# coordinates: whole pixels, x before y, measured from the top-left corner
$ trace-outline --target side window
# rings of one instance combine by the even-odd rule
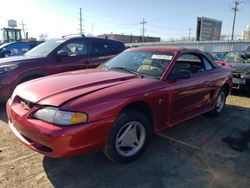
[[[206,71],[212,70],[213,68],[213,66],[212,66],[207,58],[201,55],[189,54],[185,54],[181,56],[180,56],[175,63],[175,64],[170,74],[174,74],[185,71],[186,72],[188,71],[192,75]]]
[[[205,68],[203,63],[199,57],[195,55],[191,54],[185,54],[180,57],[179,57],[174,66],[173,70],[176,71],[180,71],[184,70],[188,71],[192,74],[200,73],[201,72],[205,71]]]
[[[95,54],[103,55],[107,55],[112,54],[112,48],[110,44],[110,43],[103,41],[93,41],[92,44],[92,52]]]
[[[203,56],[203,61],[205,68],[206,71],[212,70],[213,68],[213,67],[208,60],[204,57]]]
[[[62,50],[66,50],[64,51],[68,52],[69,57],[70,56],[74,56],[87,55],[87,43],[85,42],[73,42],[71,43],[70,43],[66,45],[63,48],[62,46]]]

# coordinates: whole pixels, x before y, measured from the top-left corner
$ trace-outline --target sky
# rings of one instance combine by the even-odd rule
[[[191,37],[195,37],[196,33],[196,27],[197,17],[205,17],[222,20],[222,34],[231,35],[233,16],[232,8],[233,4],[233,0],[122,0],[33,0],[14,0],[8,1],[4,0],[0,0],[1,5],[0,18],[0,28],[7,27],[7,20],[13,19],[17,20],[19,29],[22,21],[26,24],[25,29],[29,32],[29,36],[38,38],[40,34],[47,34],[49,38],[54,38],[69,34],[74,34],[79,33],[79,9],[82,8],[83,28],[85,34],[97,35],[107,33],[128,34],[141,35],[142,26],[140,23],[144,18],[146,22],[145,27],[146,31],[145,35],[154,36],[158,36],[165,40],[172,38],[176,39],[189,36],[189,29],[191,29]],[[250,0],[244,0],[240,2],[239,10],[236,17],[235,35],[241,35],[242,32],[250,22]]]

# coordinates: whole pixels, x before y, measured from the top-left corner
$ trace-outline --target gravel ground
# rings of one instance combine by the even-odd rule
[[[200,116],[175,127],[164,131],[158,134],[153,137],[149,146],[144,155],[136,161],[125,165],[117,165],[107,160],[101,152],[94,153],[87,155],[65,159],[52,159],[41,155],[34,152],[20,143],[8,129],[6,113],[2,104],[0,108],[0,187],[74,187],[137,187],[212,187],[210,188],[219,187],[225,188],[236,187],[250,187],[250,160],[249,137],[246,136],[250,129],[250,98],[237,96],[229,96],[225,110],[220,116],[214,117]],[[243,141],[244,147],[240,145],[239,141]]]

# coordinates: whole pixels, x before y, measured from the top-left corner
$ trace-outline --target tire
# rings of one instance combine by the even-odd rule
[[[130,162],[135,160],[142,155],[145,150],[147,146],[152,132],[152,128],[148,119],[145,115],[140,112],[133,110],[128,110],[121,113],[117,118],[110,132],[108,140],[106,146],[104,150],[105,155],[112,161],[116,163],[125,163]]]
[[[216,99],[216,102],[212,111],[209,112],[209,114],[215,116],[220,114],[223,110],[225,106],[226,98],[227,96],[226,89],[223,87],[220,91]]]

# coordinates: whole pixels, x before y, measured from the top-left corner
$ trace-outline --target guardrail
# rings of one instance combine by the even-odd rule
[[[239,40],[235,41],[177,41],[159,42],[155,42],[135,43],[126,43],[125,45],[129,47],[142,46],[164,46],[168,47],[185,48],[195,48],[203,51],[212,52],[219,52],[238,51],[243,51],[250,47],[250,40]]]

